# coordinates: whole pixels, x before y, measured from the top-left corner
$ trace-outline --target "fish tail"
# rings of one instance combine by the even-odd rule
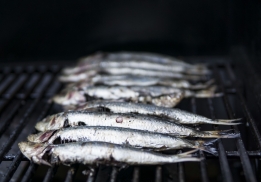
[[[214,131],[206,131],[198,132],[200,133],[196,134],[196,137],[209,138],[235,138],[239,136],[239,133],[234,133],[236,132],[232,129],[228,130],[224,130]]]
[[[219,97],[223,95],[223,93],[215,93],[217,88],[217,86],[215,85],[211,87],[210,88],[198,91],[196,91],[193,95],[194,97],[201,98],[206,98]]]
[[[206,152],[210,153],[214,155],[217,155],[217,151],[215,147],[213,147],[213,144],[219,139],[211,139],[207,141],[199,140],[195,141],[195,148],[199,149]]]
[[[214,85],[215,80],[213,79],[210,80],[204,83],[196,84],[191,86],[191,89],[197,90],[198,89],[204,89],[209,88],[213,83]]]
[[[186,152],[178,154],[174,157],[173,158],[173,162],[175,159],[175,162],[197,162],[202,160],[202,158],[192,157],[192,153],[196,153],[194,152],[198,151],[198,149],[196,149]],[[178,160],[177,158],[178,156]]]
[[[234,125],[243,124],[241,122],[237,122],[235,121],[239,121],[243,118],[239,118],[235,119],[219,119],[214,121],[216,122],[212,124],[217,124],[220,125],[218,124],[223,125]]]

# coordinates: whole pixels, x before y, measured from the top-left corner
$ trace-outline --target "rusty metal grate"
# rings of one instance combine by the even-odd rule
[[[220,90],[224,94],[221,98],[205,99],[199,99],[193,98],[183,100],[178,107],[196,113],[213,118],[229,118],[242,117],[243,124],[238,126],[223,126],[199,125],[194,127],[206,130],[234,128],[236,132],[240,133],[239,137],[235,139],[224,139],[216,141],[216,145],[218,152],[218,156],[214,156],[203,152],[199,152],[194,156],[199,156],[206,159],[198,163],[183,163],[158,166],[130,166],[121,170],[116,167],[99,166],[90,171],[87,166],[79,165],[74,165],[70,167],[61,166],[57,166],[50,168],[43,166],[39,166],[29,162],[21,153],[17,147],[17,143],[25,139],[28,134],[34,132],[34,124],[41,119],[49,114],[60,112],[61,108],[48,102],[49,98],[63,87],[56,78],[63,66],[56,65],[30,66],[24,65],[13,67],[3,66],[0,69],[0,138],[1,143],[0,152],[0,169],[2,181],[62,181],[132,181],[136,182],[141,181],[201,181],[205,182],[212,181],[248,181],[253,182],[261,180],[260,167],[261,152],[260,119],[259,100],[255,100],[255,92],[246,85],[251,84],[244,82],[244,76],[239,72],[242,67],[228,63],[224,60],[214,61],[208,57],[213,76],[216,80]],[[90,172],[86,175],[82,174],[83,169]]]

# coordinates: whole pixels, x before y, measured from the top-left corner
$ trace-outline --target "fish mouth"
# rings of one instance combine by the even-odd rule
[[[21,142],[17,144],[19,145],[18,146],[23,154],[29,159],[31,160],[32,157],[36,155],[38,155],[42,153],[46,147],[46,145],[44,144],[37,144],[30,142]]]

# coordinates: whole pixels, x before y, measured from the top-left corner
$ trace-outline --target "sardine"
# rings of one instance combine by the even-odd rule
[[[22,153],[30,160],[38,164],[43,164],[51,166],[55,164],[59,164],[70,165],[75,163],[90,164],[94,164],[120,165],[124,164],[135,165],[153,165],[160,164],[181,162],[190,161],[199,161],[202,159],[194,157],[191,157],[191,153],[195,152],[195,150],[188,152],[175,155],[166,155],[162,154],[129,147],[115,144],[100,142],[85,142],[69,143],[57,145],[39,144],[32,143],[28,142],[21,142],[18,144]],[[44,161],[43,157],[45,153],[49,153],[49,159],[45,160]]]
[[[99,112],[75,111],[69,111],[67,112],[59,113],[48,117],[37,123],[35,127],[38,131],[55,130],[65,127],[70,126],[77,126],[81,125],[92,126],[101,126],[114,127],[134,129],[147,131],[159,133],[168,134],[183,137],[191,137],[214,138],[231,138],[235,137],[235,134],[228,131],[198,131],[193,128],[169,121],[168,120],[150,116],[133,114],[119,114]]]
[[[211,87],[207,89],[203,90],[194,91],[171,87],[163,86],[147,86],[149,87],[141,86],[132,86],[128,87],[120,86],[116,86],[112,87],[108,86],[88,86],[80,88],[77,87],[67,88],[60,93],[54,96],[52,100],[58,104],[64,105],[77,104],[88,101],[87,98],[91,97],[98,99],[110,99],[108,100],[115,99],[121,99],[134,102],[150,103],[154,104],[158,106],[173,107],[176,105],[184,98],[190,97],[205,98],[220,96],[220,93],[215,93],[216,86]]]
[[[105,61],[99,61],[90,63],[83,65],[77,69],[73,69],[76,71],[70,71],[70,74],[73,74],[96,69],[116,68],[132,68],[136,69],[153,70],[171,72],[188,74],[193,75],[204,75],[208,73],[204,72],[200,71],[202,70],[195,70],[195,68],[187,67],[180,65],[171,65],[159,63],[154,63],[149,61],[137,60],[126,60],[128,61],[122,60],[107,60]],[[66,72],[65,70],[65,74],[68,73],[68,68]]]
[[[104,53],[101,52],[94,54],[84,58],[81,58],[77,66],[76,67],[68,68],[64,69],[63,72],[65,74],[74,74],[78,72],[80,72],[87,69],[91,66],[99,64],[101,62],[120,61],[124,61],[133,62],[137,61],[141,62],[141,61],[150,63],[155,64],[168,65],[170,65],[170,67],[178,67],[183,69],[185,68],[189,68],[190,70],[190,74],[196,73],[199,74],[208,74],[209,70],[207,69],[206,65],[200,64],[193,65],[172,57],[157,54],[149,53],[128,52],[108,53]],[[117,62],[117,65],[119,68],[118,64]],[[144,67],[147,68],[149,67]],[[160,68],[155,68],[158,69]]]
[[[79,82],[70,84],[69,83],[67,87],[73,87],[71,86],[78,87],[76,86],[81,87],[100,84],[104,85],[113,86],[157,86],[155,85],[164,86],[168,86],[177,88],[192,89],[205,89],[207,88],[214,83],[214,80],[210,80],[205,83],[191,84],[189,81],[185,80],[181,80],[165,79],[154,77],[141,76],[127,75],[97,75],[95,76],[87,79],[83,82]]]
[[[165,117],[175,121],[176,122],[183,124],[206,124],[227,125],[236,125],[241,123],[233,123],[242,119],[215,119],[215,120],[202,116],[185,111],[178,109],[162,107],[157,106],[153,105],[138,103],[124,102],[102,101],[90,101],[78,106],[73,106],[69,109],[78,110],[85,110],[97,108],[102,111],[106,110],[115,113],[136,113],[140,114],[153,115],[161,117]]]
[[[89,78],[93,75],[101,74],[116,75],[130,75],[147,76],[164,78],[173,79],[192,80],[196,81],[205,79],[205,77],[201,75],[187,75],[182,73],[172,72],[161,71],[155,70],[151,70],[138,68],[120,67],[122,68],[108,67],[104,67],[106,68],[101,68],[93,69],[78,73],[74,74],[65,75],[61,75],[59,78],[60,81],[65,82],[74,82],[83,81]]]
[[[61,142],[67,141],[71,142],[88,141],[92,141],[105,142],[117,144],[125,145],[138,148],[143,148],[152,149],[158,151],[174,149],[191,148],[203,150],[210,153],[214,154],[216,153],[215,149],[209,146],[211,144],[205,144],[205,142],[201,140],[194,141],[176,137],[164,134],[154,133],[146,131],[130,129],[125,128],[105,127],[78,126],[80,127],[74,127],[64,128],[57,130],[51,130],[42,132],[35,134],[30,135],[27,137],[28,141],[36,143],[42,143],[47,142],[53,145],[55,140],[60,139]]]

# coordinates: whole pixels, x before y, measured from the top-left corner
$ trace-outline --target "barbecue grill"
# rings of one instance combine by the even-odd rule
[[[1,13],[0,20],[1,24],[0,45],[0,180],[5,182],[10,181],[64,181],[68,182],[72,181],[105,182],[103,181],[142,182],[152,181],[161,182],[195,182],[199,181],[208,182],[245,182],[261,181],[261,122],[261,97],[260,93],[261,87],[260,64],[261,43],[260,1],[252,1],[248,3],[239,0],[217,1],[207,2],[198,0],[174,1],[119,1],[56,1],[42,3],[38,2],[2,1],[0,7]],[[184,99],[176,107],[211,118],[242,118],[242,124],[237,126],[194,125],[195,128],[206,130],[234,129],[238,134],[238,138],[217,140],[214,145],[218,151],[216,156],[200,151],[192,155],[205,159],[200,162],[191,162],[154,166],[129,166],[122,168],[102,165],[96,166],[73,165],[69,167],[63,165],[51,167],[36,165],[23,156],[18,148],[17,143],[25,140],[28,135],[35,132],[35,123],[48,115],[60,112],[63,108],[48,101],[50,97],[59,92],[63,86],[56,78],[65,66],[74,65],[77,58],[99,50],[106,51],[144,51],[160,53],[176,56],[183,55],[186,62],[207,63],[212,72],[212,77],[217,81],[218,91],[224,93],[221,97],[205,99],[192,98]],[[170,152],[179,153],[183,151],[179,150]]]
[[[15,63],[16,66],[4,64],[1,68],[0,96],[1,95],[0,105],[1,117],[0,134],[2,145],[0,151],[0,161],[1,181],[35,181],[39,180],[48,181],[120,181],[201,181],[205,182],[210,181],[250,181],[252,182],[261,180],[260,168],[261,148],[260,123],[259,124],[261,104],[260,101],[259,89],[260,78],[254,67],[247,60],[247,56],[241,51],[237,51],[230,57],[188,57],[184,59],[189,62],[204,62],[208,63],[214,77],[217,81],[219,91],[223,93],[222,97],[207,99],[200,99],[192,98],[183,100],[177,107],[212,118],[243,118],[241,125],[231,127],[227,126],[195,125],[194,127],[206,130],[221,129],[233,129],[240,135],[234,139],[222,139],[217,141],[215,145],[218,152],[217,156],[212,155],[204,152],[198,152],[194,155],[205,159],[197,163],[190,162],[157,166],[130,166],[123,168],[107,166],[103,165],[90,167],[82,165],[45,167],[47,166],[39,166],[29,161],[22,155],[17,146],[18,142],[25,140],[29,133],[36,132],[34,126],[36,122],[50,114],[56,113],[62,110],[60,107],[48,101],[48,99],[62,88],[62,84],[57,81],[57,77],[60,71],[68,63],[54,64],[48,61],[41,64],[24,64]],[[245,59],[245,64],[241,65],[235,64],[235,59]],[[242,74],[243,67],[245,74]]]

